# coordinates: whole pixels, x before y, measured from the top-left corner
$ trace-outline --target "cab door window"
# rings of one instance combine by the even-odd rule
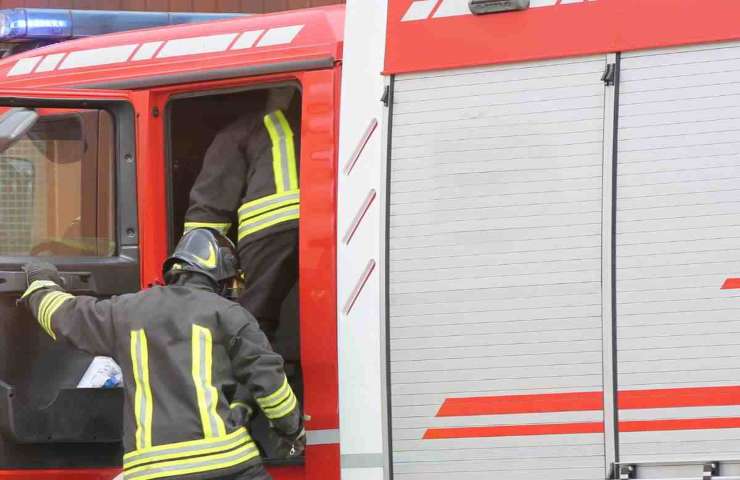
[[[114,221],[114,180],[113,159],[115,146],[111,114],[103,110],[83,110],[75,112],[63,111],[43,116],[23,138],[0,154],[0,256],[112,256],[116,252]]]

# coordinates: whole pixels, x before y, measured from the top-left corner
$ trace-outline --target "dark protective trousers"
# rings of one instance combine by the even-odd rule
[[[239,252],[241,267],[245,274],[245,288],[238,302],[255,316],[269,340],[273,341],[279,325],[279,319],[282,303],[298,279],[298,229],[291,229],[266,236],[247,243],[240,243]]]

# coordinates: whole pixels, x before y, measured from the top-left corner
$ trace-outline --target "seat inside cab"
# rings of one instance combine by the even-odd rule
[[[287,91],[287,109],[292,117],[294,128],[300,124],[301,92],[296,85],[281,85],[270,88],[261,88],[232,92],[211,93],[182,96],[171,99],[167,108],[168,139],[167,148],[169,174],[170,252],[182,236],[190,191],[202,167],[204,157],[209,146],[220,131],[243,115],[264,109],[272,92],[279,88],[284,99]],[[300,343],[297,281],[292,287],[282,306],[278,330],[272,347],[285,358],[288,379],[300,401],[303,397],[303,386],[300,359]],[[253,435],[262,449],[269,464],[273,446],[267,436],[267,420],[259,414],[250,425]],[[229,236],[236,245],[238,223],[235,218]],[[300,148],[300,130],[294,132],[296,150]],[[249,265],[241,266],[248,273]],[[295,155],[300,158],[298,150]]]

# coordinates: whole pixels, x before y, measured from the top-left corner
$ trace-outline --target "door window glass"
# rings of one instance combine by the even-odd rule
[[[111,256],[115,254],[114,177],[113,159],[115,147],[113,121],[111,115],[103,110],[80,110],[49,109],[39,112],[41,117],[31,130],[16,143],[0,154],[0,256]]]

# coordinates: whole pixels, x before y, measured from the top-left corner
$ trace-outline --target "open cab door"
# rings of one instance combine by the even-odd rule
[[[29,260],[42,258],[58,266],[66,283],[65,288],[73,293],[108,297],[138,290],[141,285],[139,227],[137,219],[137,112],[146,107],[147,94],[120,91],[0,90],[0,108],[6,112],[12,107],[29,117],[9,123],[17,136],[0,126],[5,148],[0,154],[0,473],[3,478],[42,479],[46,478],[109,479],[116,475],[121,461],[121,416],[123,393],[112,378],[104,378],[111,388],[99,388],[101,381],[88,380],[93,357],[54,340],[16,302],[26,287],[26,278],[20,267]]]

